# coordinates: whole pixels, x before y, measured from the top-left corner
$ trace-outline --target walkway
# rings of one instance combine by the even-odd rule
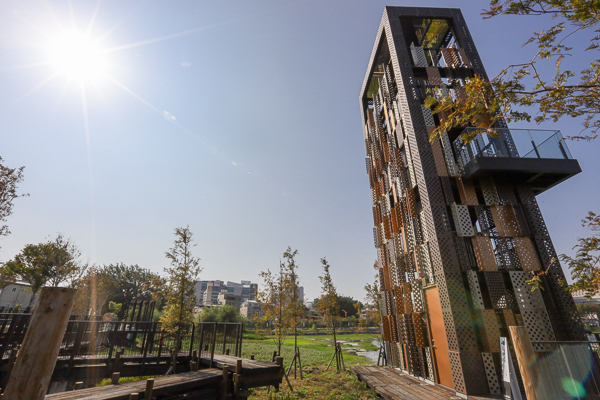
[[[374,390],[382,397],[387,400],[461,400],[465,397],[459,397],[455,391],[446,388],[442,386],[426,383],[411,376],[403,373],[391,367],[373,367],[355,366],[350,368],[354,374],[370,388]],[[471,400],[480,400],[501,399],[501,396],[495,397],[467,396]]]

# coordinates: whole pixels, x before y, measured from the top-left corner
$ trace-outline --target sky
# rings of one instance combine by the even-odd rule
[[[135,264],[161,274],[168,263],[163,253],[173,246],[174,228],[189,226],[197,243],[193,254],[201,258],[201,280],[249,280],[260,283],[259,272],[278,269],[279,259],[288,246],[298,250],[298,272],[308,300],[320,295],[321,257],[327,257],[338,293],[363,300],[365,283],[373,281],[376,252],[373,244],[371,204],[359,105],[359,93],[385,5],[461,8],[490,78],[509,64],[526,61],[535,48],[521,46],[534,31],[544,29],[550,21],[539,17],[499,17],[484,21],[479,13],[488,3],[484,1],[333,1],[104,1],[25,1],[0,3],[0,156],[9,167],[25,166],[21,192],[30,196],[17,199],[7,223],[13,234],[0,239],[0,261],[8,261],[27,244],[35,244],[61,233],[76,243],[88,262],[100,265],[112,263]],[[537,197],[558,253],[569,253],[577,238],[586,234],[579,221],[592,209],[598,212],[600,141],[567,143],[584,172]],[[562,130],[564,136],[580,132],[579,121],[562,120],[554,124],[520,124],[511,126]],[[579,71],[590,59],[577,54],[566,63]]]

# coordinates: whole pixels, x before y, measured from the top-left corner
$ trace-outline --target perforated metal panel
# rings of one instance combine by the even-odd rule
[[[488,352],[499,352],[500,350],[499,340],[500,336],[500,332],[496,311],[492,310],[482,310],[481,315],[483,323],[483,329],[484,349]]]
[[[521,266],[524,271],[537,271],[541,270],[541,265],[538,258],[533,245],[530,238],[526,237],[516,237],[512,240],[514,240],[515,247],[519,258]]]
[[[493,179],[490,177],[483,177],[479,180],[482,191],[486,205],[494,205],[498,203],[499,199]]]
[[[451,145],[448,136],[446,132],[441,135],[442,145],[447,165],[448,172],[450,176],[456,176],[458,170]]]
[[[427,378],[432,381],[435,381],[435,376],[433,366],[433,361],[430,347],[426,347],[424,348],[427,370]]]
[[[425,121],[425,125],[428,127],[435,127],[435,122],[430,108],[426,107],[423,104],[422,108],[423,116]]]
[[[495,309],[516,308],[517,306],[513,293],[508,291],[505,285],[502,272],[498,271],[484,271],[484,275],[489,295],[491,299],[493,308]]]
[[[518,271],[511,271],[509,272],[517,302],[522,314],[524,310],[530,310],[545,309],[545,307],[540,290],[533,290],[532,286],[527,284],[526,281],[532,279],[534,275],[532,272]]]
[[[545,309],[540,310],[525,310],[520,313],[522,317],[535,351],[544,351],[546,346],[535,342],[552,341],[556,340],[548,315]]]
[[[474,308],[479,309],[485,309],[485,307],[478,278],[476,271],[467,271],[467,275],[469,286],[470,292],[472,299]]]
[[[458,176],[456,180],[458,188],[460,197],[463,204],[470,205],[478,205],[479,203],[474,187],[472,182],[468,181],[464,181]]]
[[[427,346],[425,330],[421,316],[422,315],[418,313],[414,313],[412,316],[415,335],[415,342],[417,347],[423,347]]]
[[[458,205],[454,202],[451,206],[452,215],[454,220],[458,236],[465,237],[475,236],[468,208],[466,205]]]
[[[413,57],[413,62],[415,66],[420,67],[427,67],[427,62],[424,50],[420,47],[416,47],[413,45],[411,45],[410,49]]]
[[[502,393],[499,381],[498,376],[494,362],[493,355],[490,353],[481,353],[484,365],[486,376],[490,394],[495,395],[501,395]]]
[[[494,271],[498,269],[498,267],[496,259],[490,238],[482,236],[476,236],[472,238],[471,237],[473,246],[475,253],[477,264],[480,270],[485,271]]]
[[[454,388],[458,392],[465,393],[466,391],[465,383],[464,381],[463,370],[459,352],[449,351],[449,356]]]
[[[512,205],[507,205],[505,206],[491,206],[490,208],[497,231],[499,236],[511,237],[520,236],[521,232]]]

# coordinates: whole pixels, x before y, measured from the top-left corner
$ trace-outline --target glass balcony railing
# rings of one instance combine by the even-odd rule
[[[555,159],[572,159],[571,153],[563,139],[561,132],[557,130],[537,130],[500,128],[496,129],[497,135],[492,136],[487,134],[474,135],[474,133],[482,130],[477,128],[465,128],[453,144],[461,169],[476,157],[534,158]]]

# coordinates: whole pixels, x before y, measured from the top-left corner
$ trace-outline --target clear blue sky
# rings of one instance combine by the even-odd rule
[[[332,267],[332,275],[340,293],[362,300],[364,283],[373,279],[372,264],[376,257],[372,236],[372,216],[358,97],[384,5],[452,6],[462,9],[490,77],[507,64],[524,61],[533,48],[520,48],[533,30],[545,26],[540,17],[482,19],[479,13],[487,1],[399,1],[394,4],[378,1],[134,1],[73,1],[71,12],[67,2],[3,2],[0,7],[0,154],[9,166],[26,166],[23,188],[31,197],[18,199],[8,223],[13,235],[0,240],[0,260],[9,260],[27,243],[38,243],[59,231],[74,240],[91,263],[133,263],[160,273],[167,264],[164,253],[172,244],[174,227],[189,225],[198,242],[195,252],[204,268],[201,279],[246,280],[259,281],[259,271],[277,268],[280,255],[288,245],[299,250],[299,271],[308,299],[319,295],[320,258],[326,256]],[[585,172],[538,197],[558,252],[568,252],[582,232],[579,221],[590,210],[599,211],[598,143],[568,143]],[[102,75],[79,84],[48,46],[64,31],[72,32],[73,22],[79,35],[86,35],[107,53]],[[579,124],[567,120],[543,127],[561,129],[565,135],[579,132]],[[585,64],[585,57],[568,61],[580,70]]]

